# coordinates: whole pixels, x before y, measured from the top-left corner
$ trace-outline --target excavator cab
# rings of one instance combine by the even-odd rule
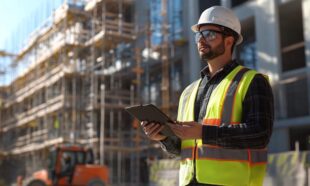
[[[51,149],[48,160],[48,166],[47,170],[42,170],[37,172],[33,174],[34,180],[27,185],[30,186],[67,186],[72,185],[101,186],[105,186],[108,181],[108,169],[104,166],[94,165],[94,157],[92,149],[89,149],[78,146],[68,145],[70,146],[62,146]]]

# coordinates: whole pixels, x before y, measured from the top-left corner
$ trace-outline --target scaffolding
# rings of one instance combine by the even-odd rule
[[[137,44],[139,29],[134,22],[134,0],[90,0],[86,1],[67,1],[53,13],[41,27],[31,34],[27,43],[14,58],[14,64],[20,65],[25,64],[23,72],[8,85],[0,87],[0,153],[1,165],[0,174],[12,182],[20,175],[28,178],[35,171],[47,166],[46,158],[50,147],[54,145],[68,142],[88,145],[94,149],[96,157],[98,163],[107,165],[110,170],[110,184],[115,185],[137,185],[148,182],[147,167],[148,158],[160,158],[165,155],[157,150],[160,146],[149,141],[136,126],[140,124],[134,120],[124,111],[124,107],[145,102],[152,102],[150,94],[151,78],[157,74],[163,74],[161,92],[162,102],[155,101],[167,114],[176,114],[176,103],[172,104],[170,99],[169,74],[169,53],[170,47],[166,35],[162,50],[161,62],[151,62],[145,63],[141,55],[143,47]],[[150,25],[148,24],[143,30],[146,47],[150,49]],[[144,86],[148,87],[148,100],[142,100],[142,91]],[[164,0],[162,14],[166,18],[166,1]],[[167,24],[163,29],[163,34],[168,35]],[[179,96],[180,90],[174,95]]]

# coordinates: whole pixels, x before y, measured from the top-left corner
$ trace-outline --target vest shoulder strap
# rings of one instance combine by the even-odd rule
[[[195,87],[199,85],[201,81],[201,79],[199,79],[195,81],[186,87],[182,93],[180,98],[179,101],[178,115],[178,119],[176,119],[180,121],[182,120],[181,116],[183,116],[185,109],[186,106],[190,96],[193,91]]]
[[[236,94],[239,84],[241,81],[243,77],[250,69],[243,67],[245,68],[240,69],[232,80],[227,90],[226,96],[224,98],[224,102],[222,110],[221,124],[223,125],[231,123],[232,114],[233,114],[234,105],[236,97]]]

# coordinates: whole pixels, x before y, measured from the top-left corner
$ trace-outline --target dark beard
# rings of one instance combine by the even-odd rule
[[[208,62],[206,61],[211,60],[225,53],[225,49],[224,42],[223,40],[220,44],[213,49],[212,50],[211,46],[206,44],[205,48],[209,48],[209,52],[205,53],[203,53],[200,57],[203,62]]]

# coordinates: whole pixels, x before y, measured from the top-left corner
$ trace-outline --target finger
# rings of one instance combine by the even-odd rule
[[[142,127],[145,127],[151,123],[147,121],[142,121],[141,123]]]
[[[155,124],[156,123],[147,123],[143,128],[144,133],[149,136],[149,135],[153,128]]]
[[[151,132],[149,133],[149,137],[153,138],[154,137],[159,134],[159,132],[163,130],[164,126],[162,125],[158,125],[160,126],[156,128]]]
[[[155,123],[147,122],[149,123],[146,123],[143,127],[143,129],[145,133],[148,132],[149,134],[150,128],[151,130],[153,126],[154,128]]]
[[[146,122],[145,124],[144,122],[142,128],[145,134],[148,135],[149,131],[149,128],[154,124],[152,123]]]
[[[153,127],[155,127],[153,126],[157,123],[149,122],[146,124],[145,124],[144,128],[146,128],[144,129],[148,131]]]
[[[161,124],[153,124],[148,130],[149,135],[154,134],[161,126]]]

